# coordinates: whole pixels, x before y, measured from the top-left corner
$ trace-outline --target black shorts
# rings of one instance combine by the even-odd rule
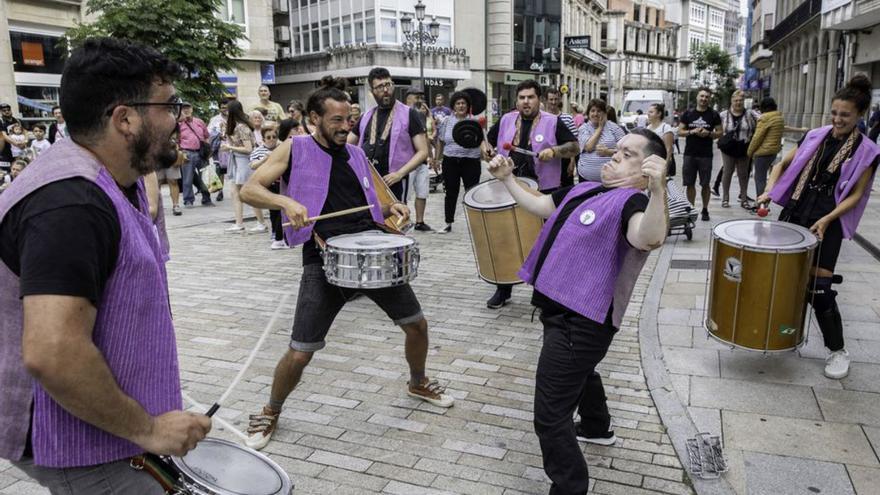
[[[325,338],[336,316],[350,298],[360,292],[379,306],[396,325],[406,325],[423,319],[422,308],[409,284],[379,289],[352,289],[335,286],[327,282],[323,266],[317,263],[304,265],[299,291],[291,337],[290,348],[305,352],[315,352],[326,346]]]
[[[683,186],[688,187],[695,186],[698,175],[700,184],[703,188],[710,187],[713,157],[708,157],[684,155],[682,168]]]

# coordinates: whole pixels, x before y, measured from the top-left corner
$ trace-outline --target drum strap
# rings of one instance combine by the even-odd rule
[[[163,460],[159,457],[152,454],[144,454],[130,458],[130,466],[136,470],[143,470],[152,476],[168,494],[173,494],[178,493],[178,485],[180,474],[173,466]]]

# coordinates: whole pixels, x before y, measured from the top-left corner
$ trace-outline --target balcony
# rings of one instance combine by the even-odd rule
[[[624,81],[624,85],[625,89],[657,89],[675,91],[677,86],[676,80],[662,78],[634,76],[627,76]]]
[[[868,28],[880,23],[880,0],[853,0],[846,2],[831,2],[825,0],[823,7],[821,26],[823,29],[844,30],[856,30]]]
[[[812,20],[821,13],[822,7],[822,0],[806,0],[800,5],[788,16],[779,23],[769,34],[768,38],[770,49],[778,43]]]

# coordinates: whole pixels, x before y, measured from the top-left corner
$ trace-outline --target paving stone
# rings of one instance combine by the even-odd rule
[[[758,495],[770,495],[804,493],[850,495],[855,493],[845,467],[841,464],[752,452],[744,452],[746,468],[746,489],[749,494]]]
[[[685,374],[694,376],[719,377],[719,361],[718,352],[713,350],[699,349],[694,349],[681,347],[663,346],[663,355],[664,361],[670,373]]]
[[[815,394],[826,420],[841,422],[874,426],[880,426],[880,394],[844,390],[822,389],[816,389]]]
[[[505,449],[467,442],[455,440],[446,440],[442,446],[447,449],[497,459],[503,459],[507,451]]]
[[[736,351],[720,353],[722,378],[726,378],[749,381],[779,383],[828,388],[841,388],[840,382],[836,380],[830,380],[824,376],[824,360],[810,359],[793,354],[766,354],[736,350]]]
[[[846,467],[855,492],[859,495],[871,495],[880,493],[880,468],[869,468],[861,466],[848,465]]]
[[[880,364],[856,363],[851,363],[849,374],[847,377],[840,381],[845,389],[858,391],[869,392],[876,394],[880,394],[880,380],[877,379],[880,377]]]
[[[306,460],[308,461],[354,471],[363,472],[369,468],[372,462],[368,460],[326,451],[316,451]]]
[[[7,495],[50,495],[49,490],[34,482],[26,481],[16,481],[16,482],[1,490],[0,489],[0,494]]]
[[[725,447],[785,456],[806,458],[816,460],[874,467],[880,464],[861,428],[855,425],[727,411],[722,411]]]
[[[429,488],[396,481],[392,481],[383,489],[383,493],[395,495],[455,495],[455,493],[447,491]]]
[[[378,414],[376,414],[370,417],[369,422],[409,431],[419,432],[423,432],[428,425],[424,423]]]
[[[721,409],[697,407],[692,406],[687,408],[688,414],[696,427],[698,432],[706,432],[715,435],[721,435],[722,431],[721,420]]]
[[[691,378],[690,404],[694,406],[771,415],[797,417],[809,419],[822,419],[822,414],[819,409],[812,391],[809,387],[713,378],[695,376]]]

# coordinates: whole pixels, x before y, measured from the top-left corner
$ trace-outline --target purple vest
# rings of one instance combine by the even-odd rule
[[[798,149],[792,162],[770,192],[771,199],[776,203],[783,206],[787,204],[795,188],[802,171],[816,152],[824,139],[831,130],[832,126],[825,126],[808,132],[804,141]],[[880,153],[880,148],[863,134],[860,144],[851,157],[844,161],[840,168],[840,178],[835,188],[835,199],[837,204],[846,199],[866,170],[870,168],[874,160]],[[844,237],[848,239],[852,238],[866,207],[871,191],[874,171],[871,171],[871,179],[865,192],[855,207],[841,216],[840,221]]]
[[[540,111],[541,117],[536,127],[533,123],[530,134],[530,139],[532,150],[538,153],[542,150],[556,146],[556,128],[558,117],[546,112]],[[540,190],[554,189],[560,187],[561,177],[561,159],[555,158],[546,162],[540,161],[534,158],[535,168],[538,178]],[[516,133],[516,120],[519,115],[519,111],[513,111],[502,116],[499,129],[497,152],[504,156],[509,156],[509,151],[504,149],[503,144],[509,142],[516,147],[519,143],[511,143]],[[540,143],[538,136],[541,136]]]
[[[395,101],[390,118],[393,118],[389,138],[389,172],[396,172],[412,159],[415,154],[415,150],[409,132],[409,120],[410,108],[402,103]],[[365,138],[366,131],[378,107],[373,107],[359,121],[359,145],[362,149]],[[383,130],[377,127],[377,141]]]
[[[332,157],[323,151],[310,135],[293,136],[291,146],[291,166],[290,183],[283,188],[288,196],[304,206],[307,210],[309,216],[316,216],[321,213],[328,194],[331,168],[332,168]],[[372,204],[371,213],[374,221],[380,224],[384,223],[382,208],[377,198],[367,160],[362,149],[346,143],[349,156],[349,164],[358,177],[368,204]],[[290,246],[302,244],[310,239],[315,224],[311,224],[297,231],[290,227],[285,227],[285,236]],[[289,221],[282,211],[284,222]]]
[[[540,235],[519,273],[520,277],[550,299],[596,322],[603,323],[613,300],[615,305],[612,321],[615,326],[619,326],[635,281],[647,256],[629,245],[621,225],[623,207],[629,198],[642,192],[631,188],[611,190],[588,199],[578,206],[565,222],[548,252],[536,281],[534,273],[539,255],[548,239],[548,235],[565,204],[574,198],[602,185],[594,182],[582,182],[573,188],[545,224]],[[580,217],[588,210],[592,210],[594,219],[588,226],[583,223]],[[626,260],[626,276],[621,277],[624,266]]]
[[[9,189],[0,196],[0,222],[15,204],[39,187],[62,179],[81,177],[95,182],[109,197],[119,217],[121,234],[117,263],[102,295],[93,332],[93,339],[123,392],[142,405],[149,414],[158,415],[182,407],[176,344],[169,303],[163,255],[149,212],[142,182],[138,184],[139,210],[132,206],[107,170],[86,150],[68,139],[57,142],[28,167]],[[22,457],[33,403],[32,440],[35,464],[42,466],[59,468],[94,465],[123,459],[144,452],[137,445],[112,435],[76,418],[58,405],[26,371],[22,362],[22,302],[19,298],[19,280],[4,264],[0,263],[0,311],[4,316],[0,321],[0,389],[5,394],[0,404],[0,457],[16,460]]]

